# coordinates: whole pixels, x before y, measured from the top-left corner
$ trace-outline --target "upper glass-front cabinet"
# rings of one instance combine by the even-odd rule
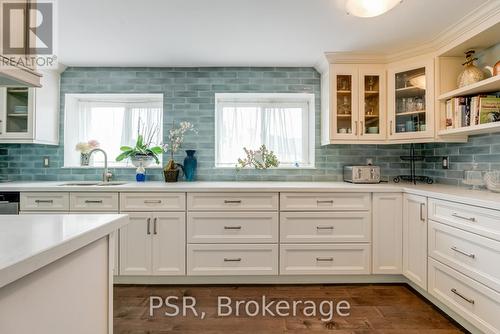
[[[385,101],[386,97],[385,90],[385,69],[376,69],[376,65],[371,66],[361,66],[359,72],[360,87],[359,118],[359,139],[374,140],[381,139],[385,139],[386,129],[386,105]]]
[[[345,65],[334,66],[333,86],[334,90],[333,95],[333,129],[332,133],[334,138],[349,139],[353,139],[357,137],[357,129],[358,119],[356,111],[357,111],[357,71],[355,68]]]
[[[389,71],[390,75],[389,83],[390,87],[389,107],[390,121],[390,136],[394,138],[413,138],[432,137],[434,121],[432,117],[433,113],[433,68],[432,62],[427,64],[416,64],[407,68],[395,69]]]
[[[368,140],[384,140],[386,132],[385,87],[385,70],[383,66],[375,65],[341,64],[334,64],[332,68],[333,77],[332,82],[333,91],[332,108],[332,120],[331,141]]]
[[[0,88],[0,137],[18,138],[22,138],[30,136],[32,132],[33,100],[34,91],[31,88],[19,87]]]

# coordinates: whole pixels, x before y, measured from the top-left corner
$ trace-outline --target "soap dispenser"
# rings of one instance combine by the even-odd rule
[[[136,181],[139,182],[145,182],[146,176],[145,168],[143,166],[142,161],[139,166],[136,170]]]

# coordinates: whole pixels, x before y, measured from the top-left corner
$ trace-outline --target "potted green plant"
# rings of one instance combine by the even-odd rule
[[[138,135],[135,146],[124,146],[120,147],[121,153],[116,157],[116,161],[122,161],[127,158],[129,158],[132,164],[136,167],[142,166],[143,167],[148,167],[154,160],[156,164],[160,164],[159,155],[163,153],[162,147],[157,145],[153,145],[153,141],[159,130],[157,126],[150,129],[146,128],[141,134],[139,128]]]
[[[176,128],[172,122],[172,127],[169,131],[168,142],[163,144],[162,147],[163,151],[170,154],[170,158],[167,164],[164,169],[164,176],[166,182],[177,182],[179,174],[179,169],[182,169],[182,165],[175,162],[174,157],[174,153],[178,152],[181,146],[184,141],[184,136],[186,132],[190,131],[197,132],[192,123],[184,121],[179,123],[179,127]]]

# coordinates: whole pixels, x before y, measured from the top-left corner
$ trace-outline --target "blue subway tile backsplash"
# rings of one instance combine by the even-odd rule
[[[64,93],[162,93],[164,97],[164,135],[172,122],[186,120],[193,122],[199,130],[198,136],[188,136],[183,149],[195,149],[198,160],[198,180],[225,181],[245,180],[266,181],[340,181],[342,177],[342,166],[350,164],[365,164],[367,158],[373,158],[374,163],[382,167],[383,175],[389,179],[396,175],[408,173],[408,165],[400,160],[399,155],[407,155],[408,145],[334,145],[320,146],[320,75],[315,69],[306,67],[240,67],[208,68],[130,68],[92,67],[78,68],[73,67],[66,70],[61,76],[61,117],[60,146],[21,144],[0,144],[0,177],[12,180],[58,180],[62,181],[77,180],[100,180],[101,168],[63,168],[63,125]],[[305,92],[315,94],[316,122],[316,169],[290,170],[244,170],[237,172],[233,169],[214,169],[214,94],[226,92],[244,93],[249,92],[276,93]],[[500,135],[475,136],[466,144],[434,144],[418,145],[418,149],[427,156],[427,160],[418,165],[419,173],[434,177],[441,183],[458,184],[463,170],[471,166],[473,161],[478,161],[483,168],[500,168]],[[135,169],[113,169],[114,180],[135,181]],[[157,168],[147,170],[148,180],[163,180],[161,170]],[[450,156],[450,169],[445,171],[440,168],[442,155]],[[42,159],[46,155],[50,160],[50,167],[42,167]],[[177,161],[183,161],[183,152],[176,156]]]

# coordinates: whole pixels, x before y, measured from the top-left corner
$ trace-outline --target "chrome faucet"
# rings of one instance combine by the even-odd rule
[[[94,152],[102,152],[104,156],[104,169],[102,177],[102,181],[103,183],[107,183],[110,182],[112,175],[109,171],[108,168],[108,160],[107,155],[105,151],[99,148],[95,148],[89,152],[89,159]]]

